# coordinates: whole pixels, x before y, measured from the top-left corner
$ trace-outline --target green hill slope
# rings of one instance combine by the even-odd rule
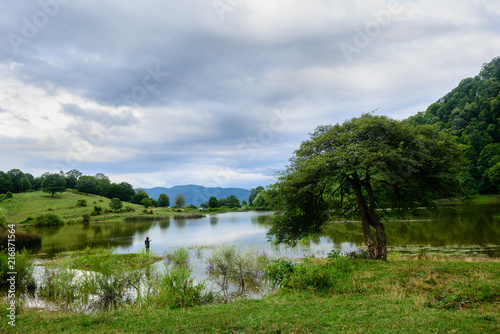
[[[468,147],[466,153],[471,162],[471,166],[469,171],[471,178],[469,185],[481,194],[498,194],[500,184],[500,56],[483,65],[479,74],[473,78],[468,78],[461,81],[457,87],[429,107],[426,111],[422,112],[411,118],[417,124],[437,124],[442,128],[458,137],[459,141]]]
[[[7,221],[10,223],[18,223],[23,221],[30,217],[35,217],[42,214],[49,213],[54,213],[64,220],[72,220],[81,221],[82,214],[90,214],[93,210],[94,206],[98,206],[104,209],[109,208],[110,199],[96,195],[87,195],[79,193],[73,190],[69,190],[57,194],[53,197],[49,194],[39,191],[14,194],[13,198],[7,199],[0,202],[0,207],[4,208],[7,212]],[[142,206],[123,202],[124,206],[129,206],[138,211],[145,208]],[[77,200],[86,200],[88,206],[77,206]]]

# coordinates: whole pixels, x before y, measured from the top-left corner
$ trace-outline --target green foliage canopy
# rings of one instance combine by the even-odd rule
[[[185,206],[186,205],[186,201],[184,195],[182,194],[177,194],[175,198],[175,206],[179,208],[181,208]]]
[[[115,198],[111,199],[109,206],[111,210],[120,210],[123,206],[122,201],[118,198]]]
[[[42,183],[41,188],[43,192],[49,193],[54,197],[55,192],[64,192],[66,189],[66,182],[65,178],[61,175],[56,173],[57,174],[50,174],[45,177]]]
[[[163,193],[159,195],[158,202],[158,207],[169,207],[170,205],[170,200],[168,196],[165,194]]]
[[[418,114],[410,119],[416,124],[436,124],[442,129],[457,137],[460,143],[467,145],[466,155],[470,162],[470,166],[468,172],[473,181],[470,187],[476,192],[487,194],[497,194],[499,190],[485,172],[496,164],[500,158],[498,147],[500,140],[500,56],[483,65],[479,74],[473,78],[468,78],[461,81],[457,87],[433,104],[424,112]],[[491,160],[496,158],[496,162]]]
[[[311,136],[294,154],[287,169],[277,175],[277,182],[269,188],[268,195],[277,212],[267,236],[279,243],[293,243],[305,236],[317,232],[331,217],[346,218],[357,216],[361,218],[365,239],[371,257],[386,257],[385,231],[379,217],[382,210],[391,209],[403,214],[419,207],[432,207],[436,198],[461,193],[460,179],[465,167],[463,147],[455,142],[451,136],[439,131],[437,126],[415,126],[405,121],[392,120],[387,117],[365,114],[342,124],[319,126]],[[376,229],[377,244],[372,236],[371,227]]]
[[[215,208],[219,207],[219,202],[215,196],[211,196],[209,199],[208,204],[208,208]]]

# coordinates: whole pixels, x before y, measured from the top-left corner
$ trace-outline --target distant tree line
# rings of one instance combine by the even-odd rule
[[[89,194],[98,195],[109,198],[141,205],[147,208],[152,206],[157,207],[171,207],[170,198],[165,194],[160,194],[158,199],[150,198],[147,192],[142,189],[134,189],[132,185],[126,182],[112,183],[106,175],[102,173],[98,173],[94,176],[86,175],[75,169],[65,172],[61,171],[58,173],[44,173],[36,178],[31,173],[25,173],[18,169],[13,169],[7,172],[0,171],[0,194],[13,193],[20,193],[34,191],[42,191],[49,193],[53,196],[59,192],[63,192],[67,189],[73,189],[82,193]],[[222,207],[233,208],[239,208],[243,206],[249,206],[258,209],[268,209],[269,205],[265,188],[261,186],[250,190],[248,201],[244,200],[240,203],[240,201],[234,194],[224,198],[217,199],[214,195],[206,202],[200,205],[201,207],[208,208],[218,208]],[[183,194],[177,194],[173,204],[178,208],[186,207],[186,201]]]
[[[265,209],[269,209],[270,207],[267,197],[266,191],[263,186],[259,186],[259,187],[251,189],[248,201],[244,200],[240,201],[234,194],[229,196],[225,198],[221,198],[217,199],[215,196],[211,196],[207,202],[201,204],[201,208],[215,209],[224,207],[231,209],[231,208],[252,207],[260,210]]]

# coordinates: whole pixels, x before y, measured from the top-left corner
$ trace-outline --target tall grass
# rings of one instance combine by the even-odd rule
[[[192,270],[189,266],[189,252],[184,248],[178,248],[171,254],[172,262],[165,262],[165,269],[161,272],[154,266],[150,266],[158,259],[154,252],[142,250],[136,254],[113,254],[111,250],[87,248],[83,251],[67,253],[67,258],[58,260],[47,266],[43,284],[40,290],[41,296],[71,309],[91,311],[131,307],[148,308],[176,308],[204,304],[213,301],[212,293],[206,291],[206,286],[204,282],[195,284]]]
[[[169,263],[172,263],[176,265],[188,265],[189,263],[189,252],[186,248],[182,247],[177,247],[179,248],[175,248],[173,252],[169,253],[166,254],[166,257]]]
[[[267,256],[266,256],[251,249],[245,250],[234,245],[230,245],[224,244],[213,251],[211,256],[207,260],[209,265],[208,269],[210,281],[219,288],[225,302],[229,301],[233,298],[243,296],[250,290],[260,289],[261,285],[260,279],[264,278],[264,270],[267,263]]]
[[[8,252],[4,248],[0,252],[0,282],[3,284],[7,284],[6,280],[10,275],[7,274],[10,272],[16,272],[16,285],[23,286],[30,288],[34,287],[35,283],[33,274],[34,268],[34,260],[32,256],[31,257],[31,252],[25,249],[15,252],[14,263],[14,269],[11,268],[12,262]]]

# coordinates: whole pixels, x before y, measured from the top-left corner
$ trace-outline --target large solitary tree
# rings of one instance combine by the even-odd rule
[[[393,120],[387,117],[364,114],[342,124],[319,126],[308,141],[304,141],[292,157],[286,170],[277,174],[277,182],[269,188],[268,196],[277,210],[267,236],[279,243],[292,243],[307,235],[320,231],[322,225],[333,219],[360,218],[366,244],[371,258],[387,258],[385,228],[382,222],[382,215],[390,210],[401,215],[421,207],[434,207],[436,198],[460,194],[460,180],[465,164],[462,147],[454,141],[452,137],[432,126],[415,126],[406,121]]]

